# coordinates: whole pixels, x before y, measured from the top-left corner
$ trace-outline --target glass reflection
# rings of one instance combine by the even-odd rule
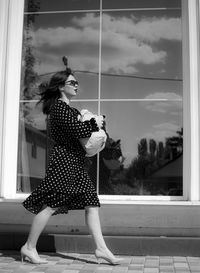
[[[182,38],[181,15],[180,10],[149,10],[147,11],[133,11],[107,12],[103,13],[102,48],[102,83],[101,98],[112,99],[127,99],[148,98],[149,95],[155,94],[154,98],[159,99],[162,94],[172,99],[175,96],[182,96]]]
[[[23,51],[22,58],[21,99],[33,99],[37,98],[37,89],[39,84],[44,81],[49,79],[52,75],[52,73],[65,69],[62,59],[63,56],[67,55],[69,60],[69,65],[78,75],[81,88],[77,98],[97,98],[98,91],[99,43],[99,13],[72,13],[70,14],[54,14],[26,15],[24,21],[24,28]]]
[[[25,12],[33,12],[56,11],[60,11],[79,10],[84,10],[99,9],[100,7],[100,1],[98,0],[55,0],[57,1],[53,0],[25,0]]]
[[[180,8],[181,6],[181,0],[175,0],[171,1],[167,0],[155,0],[151,1],[147,0],[122,0],[124,1],[116,0],[104,0],[102,1],[103,5],[103,9],[117,9],[136,8]]]
[[[106,116],[107,124],[107,132],[109,136],[108,142],[105,149],[100,154],[100,162],[99,183],[100,185],[99,194],[127,195],[182,195],[182,168],[183,146],[182,107],[182,102],[176,102],[168,101],[168,105],[163,105],[162,112],[161,111],[162,102],[154,102],[154,108],[150,108],[147,104],[135,102],[112,102],[108,103],[104,102],[101,105],[101,109]],[[174,107],[177,111],[172,112],[171,109]],[[176,108],[179,104],[179,110]]]
[[[38,105],[34,102],[28,102],[24,103],[20,103],[20,115],[19,132],[18,155],[18,161],[17,184],[17,192],[30,192],[41,182],[44,177],[50,154],[53,147],[54,143],[51,139],[48,125],[48,121],[43,113],[42,115],[41,104]],[[97,173],[97,161],[96,157],[94,158],[86,158],[85,163],[85,168],[88,172],[95,187],[97,185],[96,181]],[[71,106],[79,110],[83,109],[87,109],[91,112],[98,113],[98,104],[94,102],[85,102],[73,101]]]
[[[30,192],[40,183],[44,176],[46,167],[47,145],[48,141],[47,137],[46,118],[41,112],[41,108],[35,106],[35,103],[20,103],[19,133],[18,152],[18,159],[17,182],[17,192]]]
[[[97,156],[86,158],[85,167],[95,185],[99,178],[99,194],[128,195],[182,195],[182,166],[183,144],[182,109],[182,51],[181,0],[170,1],[166,0],[126,0],[122,1],[102,0],[103,9],[114,9],[103,12],[102,42],[101,99],[143,99],[138,102],[101,102],[101,113],[106,115],[108,139],[105,149],[99,154],[99,175],[97,171]],[[43,176],[50,151],[53,144],[48,137],[48,124],[38,107],[31,100],[38,100],[38,87],[41,82],[48,81],[53,73],[64,69],[62,56],[67,55],[71,66],[80,84],[80,89],[76,99],[98,99],[99,48],[100,12],[76,12],[75,10],[91,10],[100,8],[100,0],[72,0],[68,1],[58,0],[25,0],[25,12],[34,12],[24,15],[24,34],[22,58],[21,99],[31,103],[20,103],[20,113],[18,159],[18,181],[17,188],[18,192],[29,192],[39,183]],[[85,108],[97,114],[97,103],[74,101],[72,105],[80,110]],[[140,10],[119,11],[115,9],[136,9]],[[47,11],[46,15],[33,13]]]

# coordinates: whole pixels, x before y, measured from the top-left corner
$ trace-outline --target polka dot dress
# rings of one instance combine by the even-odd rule
[[[23,203],[25,208],[33,213],[37,214],[45,205],[56,209],[53,215],[64,213],[68,213],[68,210],[84,209],[87,206],[100,206],[98,197],[94,187],[87,173],[84,169],[84,164],[85,152],[78,139],[82,138],[89,137],[93,131],[99,131],[94,118],[89,121],[82,122],[78,120],[79,111],[71,107],[66,103],[58,99],[52,107],[50,113],[50,124],[51,136],[56,144],[53,149],[50,158],[49,164],[44,178],[40,185],[35,189]]]

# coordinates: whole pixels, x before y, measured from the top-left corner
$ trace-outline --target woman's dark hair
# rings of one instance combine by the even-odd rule
[[[39,102],[37,103],[43,103],[43,105],[42,109],[43,113],[48,115],[50,111],[51,106],[55,103],[55,101],[61,97],[61,93],[59,89],[59,87],[61,87],[65,85],[65,82],[69,76],[69,75],[73,75],[73,74],[70,68],[68,68],[64,71],[62,71],[58,72],[52,76],[49,82],[50,83],[42,83],[39,87],[40,94],[41,98]]]

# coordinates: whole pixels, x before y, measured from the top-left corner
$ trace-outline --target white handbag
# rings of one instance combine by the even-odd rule
[[[104,130],[103,129],[99,129],[99,131],[93,132],[92,133],[90,137],[86,138],[82,138],[81,137],[80,142],[86,152],[86,156],[88,157],[92,157],[93,156],[99,152],[104,149],[107,138],[107,136]],[[84,108],[81,112],[80,120],[84,122],[84,121],[89,120],[94,117],[98,117]],[[101,116],[102,118],[103,120],[103,116]]]

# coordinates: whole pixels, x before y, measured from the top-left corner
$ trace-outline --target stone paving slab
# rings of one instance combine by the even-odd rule
[[[200,273],[200,257],[159,256],[118,256],[124,259],[120,265],[111,265],[106,262],[102,260],[100,265],[98,264],[94,255],[90,254],[68,253],[40,253],[40,257],[47,259],[48,264],[35,265],[27,261],[21,262],[19,252],[9,251],[0,251],[0,273]]]

